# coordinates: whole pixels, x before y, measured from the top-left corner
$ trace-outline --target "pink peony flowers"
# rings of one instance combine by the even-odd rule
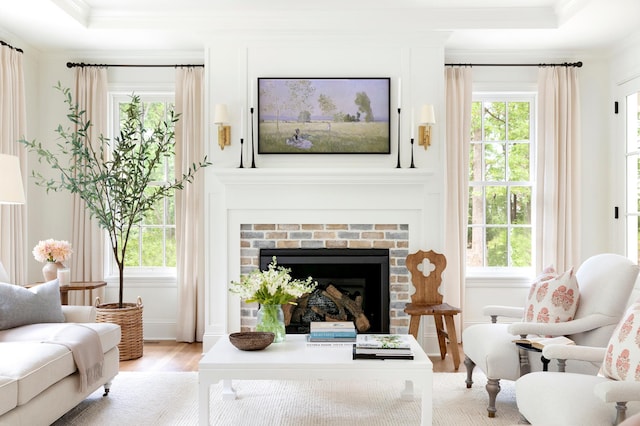
[[[34,248],[32,252],[36,260],[40,262],[63,262],[69,258],[73,252],[70,243],[67,241],[57,241],[49,238],[48,240],[40,241]]]

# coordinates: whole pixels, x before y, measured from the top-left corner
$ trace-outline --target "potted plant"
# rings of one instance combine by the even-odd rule
[[[153,210],[155,203],[191,182],[198,170],[211,164],[206,157],[199,163],[195,163],[181,176],[164,186],[149,186],[155,169],[161,165],[164,158],[173,153],[175,145],[174,125],[180,117],[171,110],[167,119],[150,129],[145,128],[143,121],[144,110],[139,96],[131,94],[131,100],[124,108],[125,115],[120,132],[112,141],[100,134],[98,148],[94,148],[87,137],[91,123],[73,100],[70,89],[62,87],[59,82],[55,88],[63,94],[68,110],[67,116],[72,125],[65,130],[60,124],[56,130],[60,140],[55,153],[35,141],[20,140],[28,149],[37,153],[41,162],[46,162],[56,173],[54,178],[45,177],[34,169],[33,174],[38,185],[44,187],[47,192],[65,190],[78,195],[85,203],[90,214],[108,234],[119,275],[119,298],[117,303],[99,306],[112,310],[134,310],[139,317],[140,327],[133,333],[137,335],[131,339],[141,349],[132,351],[139,354],[124,359],[133,359],[142,355],[142,323],[141,300],[137,304],[123,303],[125,256],[132,227],[141,222],[145,214]],[[127,324],[131,319],[124,319],[122,341],[126,342]],[[118,318],[108,318],[109,322],[118,322]]]

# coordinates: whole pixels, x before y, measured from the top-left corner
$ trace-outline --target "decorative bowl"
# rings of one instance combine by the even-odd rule
[[[275,337],[275,334],[270,332],[239,332],[230,334],[229,337],[230,342],[237,348],[241,350],[248,351],[262,350],[269,346],[273,341]]]

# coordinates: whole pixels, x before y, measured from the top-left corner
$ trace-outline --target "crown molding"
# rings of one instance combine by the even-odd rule
[[[83,0],[50,0],[55,4],[67,14],[83,26],[83,27],[88,28],[92,11],[91,7]]]

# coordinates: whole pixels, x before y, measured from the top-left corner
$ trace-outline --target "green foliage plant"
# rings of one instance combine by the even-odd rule
[[[174,127],[180,116],[171,110],[166,118],[150,129],[144,128],[144,108],[139,96],[133,94],[124,109],[125,115],[119,135],[112,141],[100,134],[98,147],[94,148],[88,139],[91,123],[73,100],[70,89],[62,87],[59,82],[55,88],[63,94],[68,108],[67,118],[72,123],[67,129],[59,125],[56,132],[60,141],[55,152],[46,148],[40,142],[20,140],[30,151],[37,153],[40,163],[45,163],[56,172],[54,178],[46,177],[34,170],[32,174],[38,185],[45,188],[47,192],[65,190],[78,195],[85,203],[90,214],[108,234],[119,273],[119,308],[123,307],[124,273],[125,257],[132,228],[143,220],[144,215],[152,210],[156,202],[184,188],[184,184],[192,182],[197,171],[210,165],[206,156],[199,163],[193,163],[184,174],[165,185],[150,186],[155,169],[162,166],[163,158],[173,156],[175,145]]]

